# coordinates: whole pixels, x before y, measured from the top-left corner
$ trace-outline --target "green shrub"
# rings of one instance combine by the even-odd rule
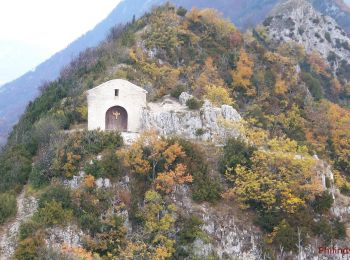
[[[243,166],[250,167],[251,167],[252,162],[251,161],[251,157],[253,154],[255,150],[256,149],[250,146],[244,141],[240,139],[233,138],[229,138],[231,139],[228,139],[224,148],[224,155],[220,163],[220,172],[224,174],[225,173],[227,168],[232,168],[234,169],[239,164]]]
[[[22,241],[20,241],[14,255],[15,259],[22,260],[30,260],[39,259],[39,257],[41,250],[45,247],[45,243],[42,237],[37,236],[33,237],[27,238]]]
[[[2,193],[4,194],[0,194],[0,224],[4,223],[8,218],[13,217],[16,215],[17,211],[17,206],[16,197],[14,194],[6,193]]]
[[[195,98],[190,98],[192,99],[187,100],[186,105],[187,105],[189,109],[193,110],[197,110],[201,108],[203,104],[201,101]]]
[[[103,177],[120,177],[122,173],[122,169],[120,159],[117,157],[116,152],[114,149],[107,149],[103,154],[102,159],[100,162],[101,168],[103,173]]]
[[[302,79],[305,83],[312,95],[316,100],[320,100],[323,96],[322,86],[320,81],[309,73],[302,73],[301,75]]]
[[[273,235],[273,240],[274,244],[283,246],[284,250],[287,251],[292,251],[290,250],[296,251],[296,247],[298,243],[298,235],[297,230],[290,225],[286,220],[282,220],[279,225],[274,228]]]
[[[119,132],[109,131],[105,132],[94,130],[96,131],[85,131],[81,133],[81,148],[84,154],[97,154],[108,148],[112,149],[116,149],[122,146],[123,144],[123,139]]]
[[[171,91],[170,95],[175,98],[179,98],[179,97],[183,91],[184,92],[186,90],[186,86],[182,85],[177,85],[176,88],[175,88]]]
[[[25,147],[21,145],[16,146],[12,146],[4,151],[3,154],[0,154],[0,174],[1,178],[0,185],[0,192],[5,192],[14,189],[19,192],[26,183],[32,167],[31,154],[27,151]]]
[[[266,211],[259,212],[259,213],[255,221],[255,225],[256,224],[262,228],[265,231],[269,233],[270,233],[273,231],[274,227],[278,225],[282,220],[283,218],[281,212],[277,210],[273,211],[271,211],[265,212]]]
[[[204,129],[200,128],[196,130],[195,134],[196,136],[200,136],[204,135],[205,131]]]
[[[92,163],[89,161],[85,163],[84,167],[84,171],[87,175],[91,175],[95,177],[96,178],[100,178],[102,175],[102,168],[100,162],[96,160],[93,160]]]
[[[38,154],[35,158],[35,162],[32,168],[31,172],[29,176],[29,181],[35,188],[39,188],[44,186],[50,183],[51,179],[59,175],[54,169],[53,165],[57,156],[57,152],[56,141],[51,144],[41,145],[40,150]]]
[[[220,182],[209,175],[209,168],[207,162],[206,156],[202,150],[198,145],[194,144],[187,140],[179,138],[174,138],[169,140],[169,144],[177,143],[181,145],[186,155],[186,157],[183,163],[187,166],[188,172],[192,173],[193,179],[191,186],[192,197],[195,201],[200,202],[206,201],[211,202],[215,202],[221,198],[222,186]]]
[[[29,176],[29,179],[30,185],[31,183],[34,188],[39,188],[49,184],[49,178],[46,174],[45,176],[45,171],[40,169],[36,164],[32,169],[32,170]]]
[[[69,209],[73,208],[71,194],[69,189],[61,185],[55,185],[50,187],[50,188],[47,192],[43,193],[39,200],[38,204],[39,208],[43,208],[48,204],[46,203],[56,202],[61,204],[64,209]]]
[[[329,32],[325,32],[325,36],[326,40],[330,43],[332,42],[330,33]]]
[[[208,172],[200,172],[198,171],[193,174],[194,179],[193,183],[191,187],[193,200],[197,201],[198,202],[204,202],[202,201],[212,202],[212,203],[217,201],[221,198],[221,194],[223,190],[222,187],[221,183],[218,181],[214,180],[208,176]]]
[[[63,208],[61,203],[54,200],[50,202],[48,202],[35,213],[33,217],[36,222],[40,223],[45,226],[65,225],[66,224],[72,219],[73,214],[72,210],[67,210]]]
[[[40,228],[40,224],[32,220],[27,221],[29,222],[25,222],[21,224],[19,231],[19,238],[20,240],[24,240],[30,237],[34,236],[39,229]]]
[[[184,17],[186,15],[187,11],[188,10],[183,7],[181,5],[177,10],[177,15],[178,15],[182,17]]]
[[[331,207],[334,201],[332,196],[328,191],[324,191],[322,194],[318,195],[312,203],[312,206],[315,212],[322,214],[322,213],[326,213]]]
[[[337,219],[329,221],[329,220],[325,218],[321,218],[320,220],[313,225],[313,232],[317,235],[321,237],[327,245],[331,243],[332,240],[337,239],[343,239],[346,235],[346,233],[344,223],[341,222]]]
[[[100,230],[101,226],[100,220],[98,216],[96,214],[90,213],[80,213],[78,217],[78,221],[79,225],[82,229],[82,230],[90,232],[91,234],[95,234],[96,233]]]
[[[342,194],[348,196],[350,196],[350,188],[346,185],[342,185],[340,188],[341,195]]]
[[[325,181],[326,188],[330,188],[331,186],[331,182],[329,177],[327,177],[326,176]]]
[[[192,243],[198,238],[204,240],[208,239],[207,238],[207,234],[203,231],[202,232],[201,226],[204,224],[202,220],[196,216],[192,216],[182,222],[184,223],[183,227],[179,233],[179,243],[185,245],[191,244]]]

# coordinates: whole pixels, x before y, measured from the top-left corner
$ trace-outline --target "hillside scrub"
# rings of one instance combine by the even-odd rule
[[[20,239],[15,255],[18,259],[41,258],[49,249],[44,248],[44,237],[46,228],[76,224],[85,233],[80,254],[107,257],[165,259],[177,256],[195,257],[189,249],[196,239],[211,241],[200,227],[202,223],[197,216],[183,216],[183,211],[172,203],[172,195],[181,190],[188,190],[193,203],[207,202],[209,206],[227,201],[228,205],[239,204],[244,212],[254,213],[256,223],[265,233],[266,246],[275,249],[281,246],[287,250],[296,250],[298,236],[302,236],[303,246],[314,236],[327,243],[344,237],[344,224],[328,213],[333,201],[320,183],[314,169],[315,163],[314,154],[331,163],[336,170],[336,185],[345,195],[349,196],[350,135],[349,87],[345,75],[350,74],[347,66],[342,66],[342,74],[337,76],[330,73],[327,62],[314,53],[308,54],[301,46],[290,43],[274,43],[261,26],[243,34],[214,10],[206,9],[182,10],[167,4],[153,10],[134,22],[114,29],[100,46],[85,51],[62,71],[60,78],[46,85],[40,96],[30,104],[10,135],[8,144],[0,156],[0,193],[6,203],[0,207],[0,223],[14,216],[15,193],[28,183],[40,194],[38,211],[31,220],[21,226]],[[190,109],[199,109],[207,98],[217,106],[224,104],[234,105],[244,117],[241,139],[228,139],[216,159],[206,145],[177,138],[158,137],[156,133],[145,133],[130,146],[124,146],[121,135],[116,132],[84,131],[65,134],[63,130],[73,129],[77,124],[86,124],[87,110],[85,91],[118,76],[148,89],[151,102],[169,94],[176,98],[185,89],[195,97],[187,104]],[[121,188],[98,188],[95,182],[99,178],[108,178],[116,185],[130,180]],[[85,171],[82,183],[74,189],[61,185],[79,175]],[[129,235],[125,223],[129,223],[134,233]]]

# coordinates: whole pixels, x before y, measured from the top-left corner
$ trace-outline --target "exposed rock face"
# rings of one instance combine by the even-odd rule
[[[182,93],[180,97],[180,102],[172,98],[168,97],[164,98],[160,103],[149,103],[148,108],[143,111],[142,118],[142,128],[145,130],[153,129],[159,132],[159,134],[168,136],[171,135],[180,135],[186,138],[195,139],[219,141],[231,136],[235,137],[239,136],[239,132],[235,124],[241,120],[241,117],[236,110],[230,106],[226,105],[221,106],[221,108],[215,107],[208,101],[205,101],[203,106],[198,110],[190,110],[185,105],[186,101],[192,97],[186,93]]]
[[[346,31],[349,36],[350,34],[350,7],[346,4],[344,0],[310,0],[313,4],[314,7],[320,12],[331,17],[336,20],[337,23],[342,26],[342,28]]]
[[[46,230],[47,236],[45,240],[47,247],[59,251],[62,247],[62,245],[67,245],[70,247],[82,247],[82,239],[84,235],[84,233],[75,225],[70,225],[64,228],[60,227],[56,227],[52,228]]]
[[[322,15],[317,11],[313,7],[307,0],[289,0],[279,5],[270,13],[270,17],[266,19],[264,23],[271,38],[278,41],[293,41],[303,45],[307,52],[317,51],[326,59],[331,63],[335,65],[342,60],[348,61],[350,58],[350,41],[345,31],[339,27],[335,20],[328,16]]]
[[[19,233],[19,228],[21,224],[31,218],[37,208],[37,199],[31,196],[26,197],[25,191],[21,191],[23,192],[17,197],[17,205],[18,209],[17,211],[16,218],[8,223],[4,225],[2,230],[0,230],[0,260],[6,260],[11,259],[17,245],[17,237]]]
[[[242,213],[238,214],[232,207],[222,203],[219,205],[213,206],[207,203],[199,204],[192,202],[188,188],[184,186],[178,188],[177,192],[173,197],[174,202],[182,212],[187,215],[195,215],[201,218],[203,222],[202,230],[209,236],[209,241],[204,241],[198,238],[194,243],[192,249],[194,255],[199,257],[202,259],[206,259],[210,256],[216,256],[216,259],[263,259],[261,247],[262,236],[258,228],[251,224]]]

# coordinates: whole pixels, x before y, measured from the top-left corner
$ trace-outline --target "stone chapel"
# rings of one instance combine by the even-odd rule
[[[103,130],[117,130],[121,132],[131,132],[136,133],[141,130],[141,121],[142,111],[147,105],[146,96],[147,98],[147,91],[125,80],[120,79],[116,79],[104,83],[88,91],[87,90],[88,111],[88,130],[94,130],[98,129]]]

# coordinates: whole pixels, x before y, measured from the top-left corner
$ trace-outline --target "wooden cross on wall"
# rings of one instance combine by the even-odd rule
[[[116,121],[118,118],[121,114],[118,112],[113,112],[114,117],[115,115]]]

